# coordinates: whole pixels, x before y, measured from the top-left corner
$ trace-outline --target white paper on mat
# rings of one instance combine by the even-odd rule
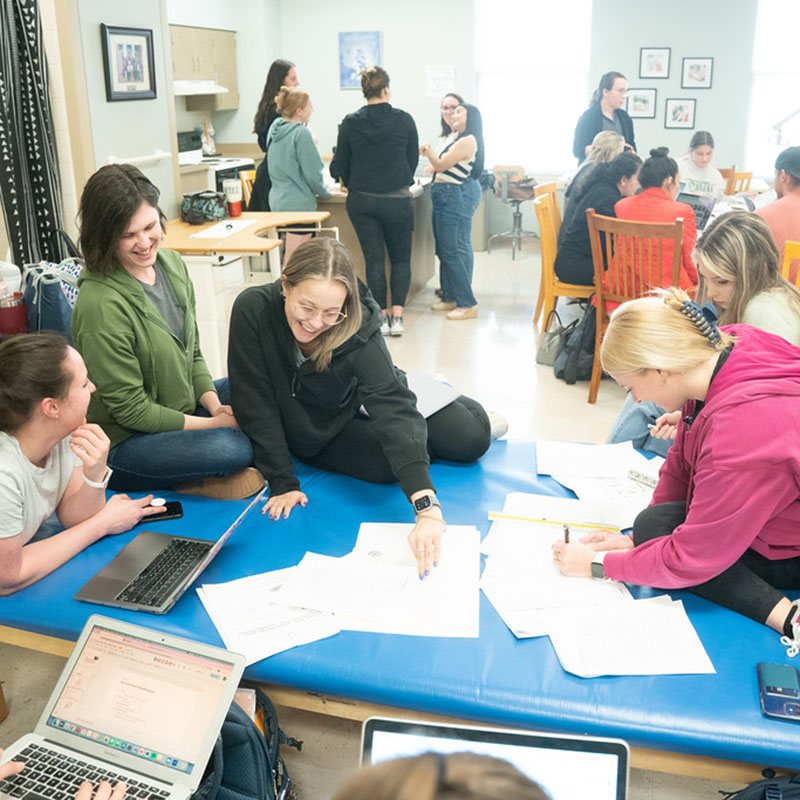
[[[608,675],[704,674],[716,672],[680,600],[674,601],[667,595],[616,605],[612,610],[606,607],[552,609],[546,612],[550,638],[562,666],[565,670],[581,677],[594,677]]]
[[[196,590],[206,610],[228,649],[244,654],[248,665],[274,654],[294,647],[331,636],[341,631],[332,615],[315,610],[275,605],[271,603],[271,597],[296,567],[255,575],[219,584],[204,584]]]
[[[626,477],[631,468],[640,467],[647,459],[636,451],[630,441],[612,444],[585,444],[545,440],[538,440],[536,444],[536,473],[550,475],[558,474],[566,476],[575,475],[587,477]]]

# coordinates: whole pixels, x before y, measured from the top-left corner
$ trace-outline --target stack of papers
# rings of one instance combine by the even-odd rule
[[[353,552],[339,558],[308,552],[297,566],[218,584],[204,584],[196,590],[227,648],[245,654],[248,665],[287,649],[331,636],[343,629],[422,636],[479,637],[479,531],[473,526],[449,526],[442,540],[441,562],[423,582],[419,580],[416,562],[406,540],[413,525],[363,523]]]

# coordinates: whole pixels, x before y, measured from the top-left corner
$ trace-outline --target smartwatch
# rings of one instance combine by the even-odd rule
[[[436,493],[428,493],[419,497],[415,500],[413,502],[414,509],[416,514],[423,512],[435,506],[440,506],[440,504],[435,494]]]
[[[599,552],[594,555],[591,564],[591,577],[596,579],[605,580],[606,578],[603,562],[607,552]]]

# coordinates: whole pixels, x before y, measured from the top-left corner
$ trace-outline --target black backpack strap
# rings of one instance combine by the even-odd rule
[[[259,687],[255,687],[257,709],[261,711],[267,750],[271,768],[274,793],[273,797],[277,800],[290,800],[295,797],[294,787],[280,753],[280,745],[286,745],[301,751],[303,742],[286,735],[279,726],[277,714],[270,698]]]

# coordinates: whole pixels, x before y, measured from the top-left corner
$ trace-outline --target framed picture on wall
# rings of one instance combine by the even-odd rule
[[[713,57],[703,57],[701,58],[693,57],[691,58],[683,58],[682,63],[682,77],[681,88],[700,89],[710,89],[712,85]]]
[[[648,48],[642,47],[640,52],[639,77],[651,79],[665,79],[669,78],[671,48],[666,47],[654,48]]]
[[[627,112],[631,118],[655,118],[656,114],[656,103],[657,93],[656,89],[644,88],[646,89],[629,89],[627,93],[627,104],[626,108]]]
[[[115,101],[148,99],[156,97],[156,87],[154,65],[153,34],[152,29],[140,29],[110,26],[101,23],[101,32],[107,101],[111,102]]]
[[[375,65],[381,65],[381,33],[376,31],[339,32],[339,57],[340,89],[360,89],[360,83],[359,72],[367,67]]]
[[[667,99],[665,109],[665,128],[693,129],[695,126],[695,118],[696,100],[692,99]]]

